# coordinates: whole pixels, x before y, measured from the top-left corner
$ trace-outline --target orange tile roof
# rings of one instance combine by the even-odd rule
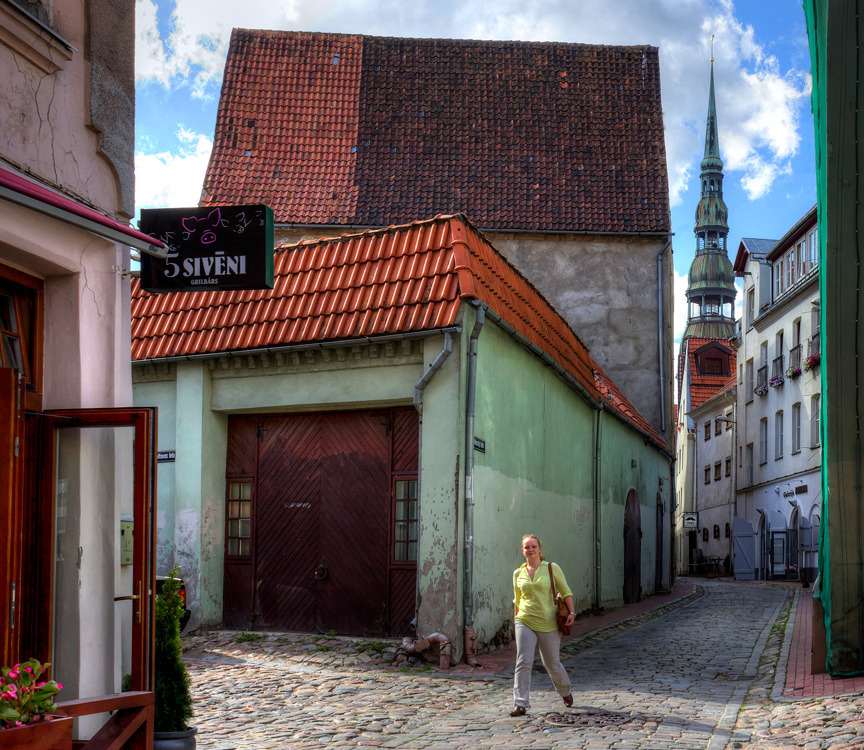
[[[692,409],[699,406],[718,393],[736,385],[736,379],[737,357],[736,353],[725,339],[690,337],[682,341],[679,357],[679,401],[681,389],[683,385],[684,360],[685,356],[689,367],[689,380],[690,393],[689,408]],[[695,352],[703,346],[710,343],[715,343],[730,351],[729,358],[730,375],[716,375],[699,373],[696,366]]]
[[[654,47],[522,42],[388,38],[339,34],[235,29],[231,37],[202,205],[263,203],[273,207],[277,223],[383,226],[406,223],[418,216],[464,213],[485,229],[668,233],[670,224],[658,52]]]
[[[592,359],[585,345],[542,295],[488,241],[465,216],[445,216],[396,227],[277,247],[274,263],[274,286],[273,290],[152,294],[142,290],[138,278],[132,278],[132,357],[135,361],[208,354],[435,330],[455,325],[462,300],[478,299],[528,341],[558,362],[595,400],[604,402],[665,450],[667,445]]]

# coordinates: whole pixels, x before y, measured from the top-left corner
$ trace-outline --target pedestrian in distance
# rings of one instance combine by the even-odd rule
[[[563,596],[569,611],[566,625],[572,625],[575,618],[571,590],[560,567],[556,564],[547,562],[541,553],[541,543],[535,535],[529,534],[522,538],[522,552],[526,562],[515,570],[513,576],[515,633],[517,652],[514,679],[514,707],[509,716],[524,716],[530,707],[529,696],[532,665],[538,647],[543,665],[549,674],[556,690],[567,707],[572,706],[573,701],[569,676],[560,661],[560,634],[557,627],[556,608],[552,591],[552,578],[553,574],[557,591]]]

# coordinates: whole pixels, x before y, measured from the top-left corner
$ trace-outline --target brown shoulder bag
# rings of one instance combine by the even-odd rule
[[[551,588],[553,600],[556,606],[556,614],[557,628],[562,635],[569,635],[571,631],[571,626],[566,624],[568,618],[570,613],[569,609],[564,599],[558,591],[557,593],[553,572],[551,567],[551,563],[547,563],[551,584]]]

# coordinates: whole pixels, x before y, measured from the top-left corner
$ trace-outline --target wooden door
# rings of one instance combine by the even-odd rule
[[[751,525],[746,519],[736,516],[734,520],[733,533],[733,567],[735,580],[755,580],[755,533]]]
[[[641,599],[641,527],[639,498],[635,490],[630,490],[627,497],[624,516],[624,584],[623,597],[625,604],[637,602]]]
[[[414,615],[416,590],[416,543],[396,562],[392,538],[395,480],[412,480],[415,493],[418,466],[419,420],[414,409],[230,418],[227,487],[237,495],[247,492],[252,513],[250,544],[230,535],[241,529],[229,516],[243,506],[227,498],[224,622],[226,626],[375,635],[404,632]],[[416,515],[419,499],[415,499],[410,511]],[[416,534],[416,518],[411,531]]]

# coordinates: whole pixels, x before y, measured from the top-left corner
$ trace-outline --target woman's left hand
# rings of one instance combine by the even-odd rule
[[[572,626],[575,620],[575,615],[572,611],[568,616],[566,621],[566,625],[571,626]]]

